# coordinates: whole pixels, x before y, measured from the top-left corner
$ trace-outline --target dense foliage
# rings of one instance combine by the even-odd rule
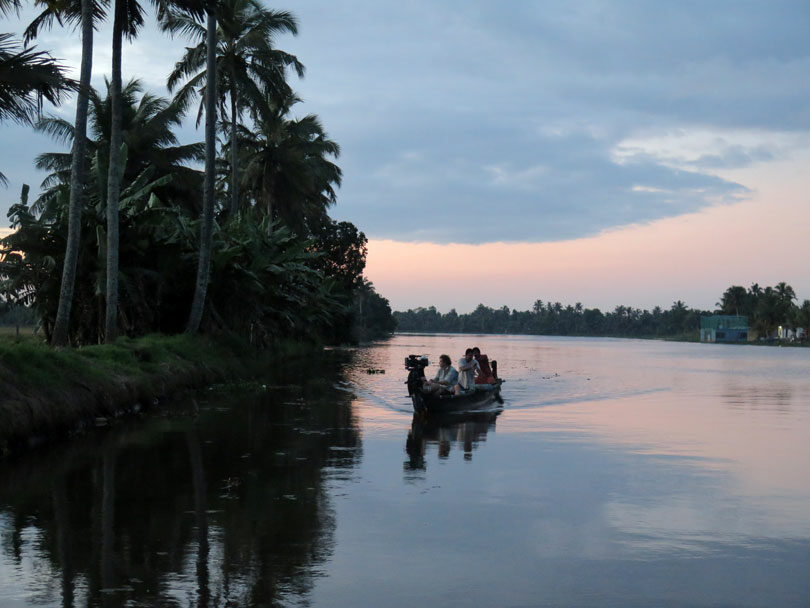
[[[204,99],[208,78],[208,27],[199,3],[171,2],[159,14],[164,31],[189,36],[196,46],[188,47],[169,78],[169,85],[180,89],[172,101],[144,91],[137,81],[117,85],[115,69],[106,91],[79,88],[88,100],[87,132],[59,116],[40,116],[32,126],[72,151],[41,153],[36,166],[49,172],[38,195],[31,202],[27,185],[8,213],[13,233],[0,242],[0,301],[9,312],[25,305],[50,340],[68,309],[67,336],[71,344],[93,344],[122,333],[133,337],[153,332],[178,333],[193,326],[188,312],[204,297],[203,330],[238,334],[261,346],[283,337],[346,342],[389,335],[395,327],[389,304],[363,276],[367,251],[365,235],[350,223],[332,221],[326,210],[336,202],[341,176],[338,145],[328,137],[318,116],[293,117],[290,109],[299,101],[286,79],[289,69],[302,76],[303,64],[274,46],[275,33],[297,33],[297,23],[290,13],[270,11],[254,0],[222,0],[212,5],[219,13],[215,58],[217,102],[213,110],[201,103],[196,114],[214,117],[225,138],[212,149],[202,142],[182,145],[175,134],[195,98]],[[43,90],[35,79],[8,102],[0,95],[0,119],[18,114],[32,120],[30,107],[37,94],[58,102],[58,93],[73,84],[60,80],[59,65],[43,55],[28,53],[13,60],[35,59],[50,69],[57,88]],[[47,5],[28,35],[54,20],[75,23],[85,18],[80,1]],[[69,244],[76,239],[75,276],[67,275]],[[86,14],[96,23],[106,17],[103,5]],[[15,67],[0,52],[0,91],[5,68]],[[76,280],[73,291],[64,289],[67,280]],[[210,149],[216,153],[215,163],[208,163]],[[66,292],[72,305],[63,307]],[[204,202],[213,191],[213,205]],[[205,160],[206,172],[196,169]]]
[[[717,305],[719,314],[744,315],[748,317],[749,325],[761,335],[766,337],[773,336],[778,326],[810,329],[810,300],[805,299],[801,305],[796,304],[797,298],[794,289],[783,281],[774,286],[762,288],[756,282],[747,290],[741,286],[731,286],[723,294]]]
[[[805,300],[800,307],[793,303],[796,297],[792,287],[780,282],[775,288],[768,287],[761,289],[756,283],[746,292],[745,288],[733,286],[724,293],[716,311],[703,311],[687,307],[682,301],[675,301],[668,310],[656,307],[651,311],[622,306],[604,313],[597,308],[584,308],[581,304],[565,305],[537,300],[531,310],[519,311],[505,307],[494,309],[481,304],[471,313],[458,314],[454,309],[443,315],[434,307],[411,309],[404,312],[393,312],[400,332],[492,333],[582,336],[651,337],[698,338],[699,316],[717,314],[740,314],[748,316],[749,324],[763,337],[772,337],[778,325],[810,328],[810,300]]]

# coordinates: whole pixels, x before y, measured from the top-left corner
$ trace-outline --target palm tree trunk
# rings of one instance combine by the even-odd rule
[[[239,185],[238,150],[237,130],[238,118],[238,103],[236,87],[236,78],[235,69],[232,65],[231,70],[231,120],[232,124],[231,131],[231,195],[230,216],[235,216],[238,211],[239,205]]]
[[[92,68],[93,28],[92,0],[81,0],[82,53],[80,76],[80,87],[78,92],[71,165],[71,174],[68,219],[68,233],[57,314],[50,344],[56,346],[65,346],[68,341],[69,322],[76,277],[76,271],[80,245],[82,201],[84,187],[86,138],[90,81]]]
[[[263,186],[266,209],[266,215],[268,219],[268,224],[267,228],[268,234],[272,234],[273,226],[273,195],[275,183],[275,176],[272,177],[266,172],[263,177]]]
[[[122,86],[122,44],[124,20],[123,12],[117,5],[123,0],[116,0],[116,5],[113,30],[112,53],[112,73],[110,89],[111,109],[111,120],[106,217],[107,221],[106,299],[105,328],[104,342],[109,344],[116,340],[118,332],[117,316],[118,302],[119,231],[119,205],[121,176],[122,116],[121,90]]]
[[[210,265],[212,254],[215,176],[216,98],[216,56],[217,28],[216,0],[209,0],[207,11],[207,33],[206,37],[207,51],[207,77],[205,101],[206,114],[205,141],[206,154],[201,231],[200,250],[194,296],[186,329],[187,333],[196,333],[199,329],[202,318],[210,275]]]

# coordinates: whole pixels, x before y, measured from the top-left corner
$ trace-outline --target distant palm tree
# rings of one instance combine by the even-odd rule
[[[789,285],[784,282],[781,282],[776,285],[775,290],[781,301],[782,300],[785,302],[791,302],[796,300],[796,295],[794,289]]]
[[[286,69],[291,68],[302,78],[305,68],[297,58],[274,47],[274,36],[280,33],[297,34],[297,21],[290,12],[267,10],[258,0],[221,0],[218,4],[218,19],[216,69],[217,78],[218,104],[224,109],[228,95],[230,103],[230,215],[238,212],[240,197],[238,129],[245,109],[249,107],[254,117],[266,107],[273,108],[293,93],[286,80]],[[206,49],[206,31],[201,22],[184,11],[168,11],[162,27],[173,34],[180,33],[197,42],[196,46],[188,48],[168,78],[167,85],[171,92],[182,82],[187,81],[178,91],[177,99],[188,105],[195,97],[204,95],[209,71],[205,65]],[[198,122],[202,112],[202,104],[198,113]],[[268,107],[267,99],[272,100]]]
[[[739,315],[743,312],[747,312],[749,296],[744,287],[740,286],[730,286],[723,294],[721,300],[717,305],[723,314],[730,315]]]

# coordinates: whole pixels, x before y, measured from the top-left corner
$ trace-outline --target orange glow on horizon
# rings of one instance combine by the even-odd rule
[[[381,294],[389,299],[394,310],[434,305],[443,313],[455,307],[458,312],[470,312],[479,302],[496,308],[504,305],[521,310],[529,310],[536,299],[610,310],[619,304],[650,309],[657,305],[667,309],[678,298],[693,307],[711,309],[729,285],[772,285],[784,280],[793,286],[800,299],[810,298],[810,274],[805,261],[810,255],[810,230],[805,193],[810,191],[810,178],[797,168],[802,164],[796,159],[723,174],[753,190],[751,197],[739,203],[711,207],[695,213],[607,231],[595,236],[562,242],[461,244],[414,243],[370,239],[366,274]],[[802,160],[810,163],[810,152]]]

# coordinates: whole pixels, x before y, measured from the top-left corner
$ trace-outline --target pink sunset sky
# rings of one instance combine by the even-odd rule
[[[734,283],[747,287],[756,282],[764,286],[784,281],[793,286],[800,301],[810,297],[810,216],[807,209],[810,196],[810,152],[805,150],[786,160],[759,164],[742,170],[724,172],[724,177],[737,181],[751,190],[750,196],[737,203],[714,206],[695,213],[607,231],[596,236],[556,242],[536,243],[488,243],[480,245],[420,243],[370,239],[366,275],[397,310],[435,305],[439,311],[469,312],[480,303],[493,307],[507,306],[526,311],[537,299],[611,310],[618,304],[649,309],[658,305],[667,308],[678,298],[693,308],[712,309],[725,289]]]

